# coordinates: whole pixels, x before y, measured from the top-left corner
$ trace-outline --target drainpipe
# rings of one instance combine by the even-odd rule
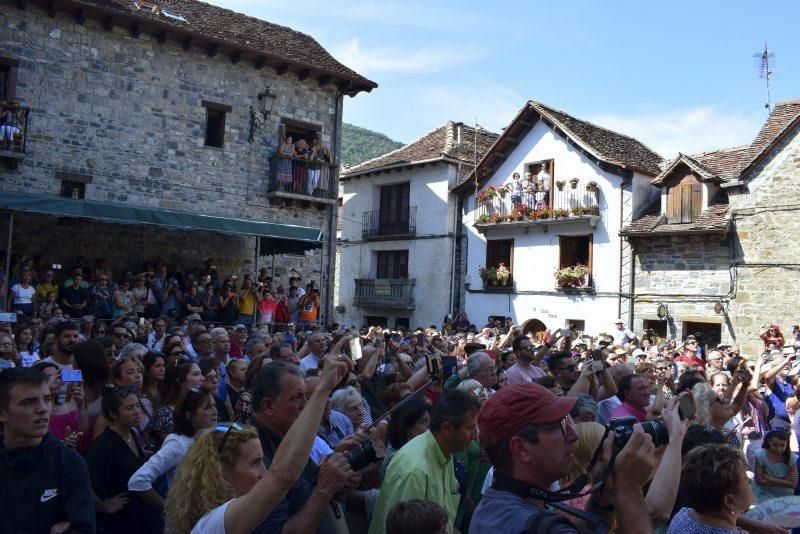
[[[456,255],[457,241],[460,235],[460,197],[454,194],[454,209],[452,227],[448,233],[450,234],[451,256],[451,268],[450,270],[451,276],[449,292],[449,306],[448,313],[453,315],[455,307],[454,303],[455,293],[455,288],[456,280],[460,278],[460,271],[456,267]],[[456,167],[456,183],[461,173],[461,162]],[[461,128],[460,125],[458,130],[459,138],[460,144]],[[448,201],[451,193],[448,192]]]
[[[623,241],[620,236],[619,245],[619,262],[618,285],[617,310],[617,318],[622,316],[621,310],[622,288]],[[624,184],[625,182],[624,177],[620,189],[619,200],[620,204],[619,217],[619,227],[622,228],[624,220]]]

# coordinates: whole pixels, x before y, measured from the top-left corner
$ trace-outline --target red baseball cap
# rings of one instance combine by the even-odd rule
[[[518,383],[505,386],[487,400],[479,412],[478,419],[480,446],[484,450],[490,448],[529,424],[548,424],[562,420],[572,409],[577,401],[577,397],[561,397],[557,396],[549,390],[535,383]]]

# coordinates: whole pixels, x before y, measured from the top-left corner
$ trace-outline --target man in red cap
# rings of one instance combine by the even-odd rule
[[[488,454],[494,467],[493,483],[474,512],[470,531],[508,533],[543,532],[559,534],[581,532],[576,526],[549,509],[548,503],[565,500],[548,491],[552,484],[570,472],[572,457],[572,446],[578,437],[569,413],[577,401],[576,397],[558,397],[545,388],[533,383],[522,383],[503,387],[483,405],[478,417],[480,445]],[[652,439],[637,427],[626,445],[617,455],[610,475],[613,479],[613,493],[598,488],[592,495],[586,510],[602,517],[615,506],[621,532],[650,532],[651,528],[641,487],[650,479],[654,463]],[[609,458],[614,438],[609,436],[603,444],[603,457]]]

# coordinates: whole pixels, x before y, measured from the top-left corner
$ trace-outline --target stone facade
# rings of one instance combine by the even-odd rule
[[[757,336],[771,322],[782,326],[784,334],[790,334],[792,325],[800,323],[798,308],[800,300],[800,286],[798,282],[800,230],[800,205],[797,200],[800,181],[800,127],[796,127],[748,176],[743,176],[746,187],[731,191],[730,201],[733,211],[731,224],[735,266],[735,293],[728,313],[736,327],[737,338],[743,346],[749,346],[753,351],[758,347]]]
[[[660,303],[667,306],[666,333],[669,337],[682,338],[690,333],[683,323],[692,322],[705,322],[722,325],[722,337],[727,340],[731,336],[723,317],[714,313],[714,302],[728,297],[730,288],[728,241],[718,236],[666,236],[655,239],[641,239],[631,240],[634,252],[634,280],[635,296],[633,308],[634,321],[633,325],[635,332],[645,329],[645,320],[651,328],[654,322],[658,322],[657,309]]]
[[[233,62],[226,55],[213,56],[200,49],[184,50],[178,41],[161,42],[144,33],[135,39],[124,27],[106,31],[101,23],[90,19],[79,25],[74,18],[59,12],[53,17],[33,5],[22,11],[9,5],[0,14],[0,56],[18,60],[17,100],[31,108],[26,153],[17,170],[0,169],[0,190],[57,196],[61,185],[55,172],[72,172],[92,176],[85,195],[88,199],[306,226],[324,230],[324,248],[306,256],[261,257],[259,266],[294,268],[306,279],[315,279],[323,291],[324,311],[330,303],[334,241],[331,237],[336,207],[283,207],[271,204],[266,194],[270,157],[277,151],[282,118],[313,124],[320,130],[322,145],[330,147],[338,160],[342,100],[335,88],[310,79],[302,81],[292,73],[281,75],[270,69],[255,70],[251,64]],[[91,233],[69,245],[60,232],[51,231],[65,224],[50,217],[22,216],[15,233],[14,251],[52,255],[54,261],[66,256],[109,257],[116,272],[148,258],[160,257],[185,264],[210,257],[236,271],[254,273],[255,239],[206,234],[194,235],[162,229],[68,222],[67,236],[73,223]],[[206,114],[203,100],[231,107],[225,118],[224,148],[204,146]],[[271,116],[249,144],[250,107],[257,105],[255,96],[268,85],[277,98]]]

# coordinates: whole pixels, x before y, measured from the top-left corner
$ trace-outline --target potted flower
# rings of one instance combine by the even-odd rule
[[[578,263],[577,265],[571,266],[556,270],[554,274],[558,286],[563,288],[576,287],[582,287],[588,285],[588,280],[589,270],[587,266]]]
[[[564,180],[557,180],[555,183],[556,186],[559,191],[562,191],[566,183]]]
[[[570,185],[572,189],[576,189],[579,182],[579,178],[575,177],[574,177],[569,180]]]
[[[592,192],[596,192],[598,189],[598,185],[596,181],[592,180],[593,181],[589,181],[586,185],[586,190]]]
[[[489,201],[490,201],[497,196],[497,190],[493,186],[489,186],[483,191],[484,195],[484,198]]]
[[[503,199],[507,196],[510,191],[509,187],[505,185],[502,185],[496,189],[497,194]]]
[[[493,267],[482,268],[482,266],[479,270],[479,275],[483,282],[484,286],[492,284],[496,284],[496,269]]]
[[[519,222],[525,219],[525,215],[524,211],[519,209],[520,208],[514,208],[511,213],[510,212],[509,218],[511,222]]]
[[[501,262],[497,268],[495,272],[495,276],[498,283],[502,286],[506,285],[510,277],[511,273],[509,269]]]
[[[569,210],[567,209],[561,208],[557,208],[552,211],[552,216],[557,219],[566,218],[569,216]]]
[[[585,215],[585,207],[581,205],[580,205],[572,207],[572,211],[573,215],[579,217]]]
[[[490,203],[491,199],[488,198],[485,191],[483,190],[478,192],[477,197],[477,201],[482,204],[486,203]]]
[[[478,216],[475,221],[475,224],[485,224],[490,223],[491,219],[490,215],[484,213],[479,215]]]
[[[600,214],[599,210],[599,206],[593,205],[589,206],[585,206],[585,213],[588,215],[598,215]]]
[[[548,208],[544,208],[535,212],[535,218],[538,220],[542,220],[552,218],[552,210]]]

